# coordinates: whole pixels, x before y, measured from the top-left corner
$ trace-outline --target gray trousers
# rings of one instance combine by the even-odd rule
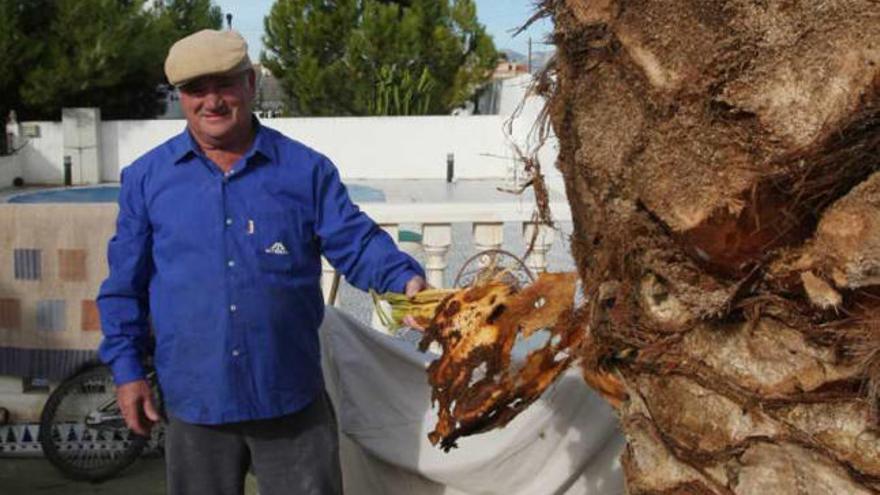
[[[326,394],[320,394],[310,405],[296,413],[278,418],[221,425],[193,425],[170,416],[165,439],[167,489],[168,495],[243,495],[246,472],[251,466],[256,476],[260,495],[337,495],[342,493],[341,473],[336,422]]]

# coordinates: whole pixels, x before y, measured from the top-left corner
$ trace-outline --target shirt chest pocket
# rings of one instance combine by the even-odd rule
[[[302,273],[308,269],[314,248],[309,235],[304,230],[297,211],[288,212],[263,212],[255,214],[248,227],[257,264],[261,271],[273,273],[292,274]]]

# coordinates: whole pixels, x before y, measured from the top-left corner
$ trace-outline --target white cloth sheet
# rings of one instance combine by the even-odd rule
[[[458,448],[446,453],[431,445],[426,436],[436,423],[436,413],[430,406],[430,390],[424,368],[436,356],[418,352],[408,343],[368,328],[349,315],[328,307],[321,333],[325,380],[339,419],[341,454],[346,495],[396,494],[429,495],[488,494],[531,495],[551,494],[578,495],[618,494],[624,491],[618,458],[623,445],[612,410],[585,385],[577,370],[571,370],[557,381],[541,398],[504,428],[458,440]]]

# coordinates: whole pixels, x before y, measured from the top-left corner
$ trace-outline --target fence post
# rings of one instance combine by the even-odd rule
[[[67,154],[64,158],[64,186],[72,186],[72,158]]]

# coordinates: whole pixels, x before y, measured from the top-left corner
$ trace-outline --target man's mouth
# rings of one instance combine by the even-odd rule
[[[216,121],[223,120],[228,117],[229,113],[205,113],[207,114],[202,114],[202,118],[205,120],[212,121]]]

